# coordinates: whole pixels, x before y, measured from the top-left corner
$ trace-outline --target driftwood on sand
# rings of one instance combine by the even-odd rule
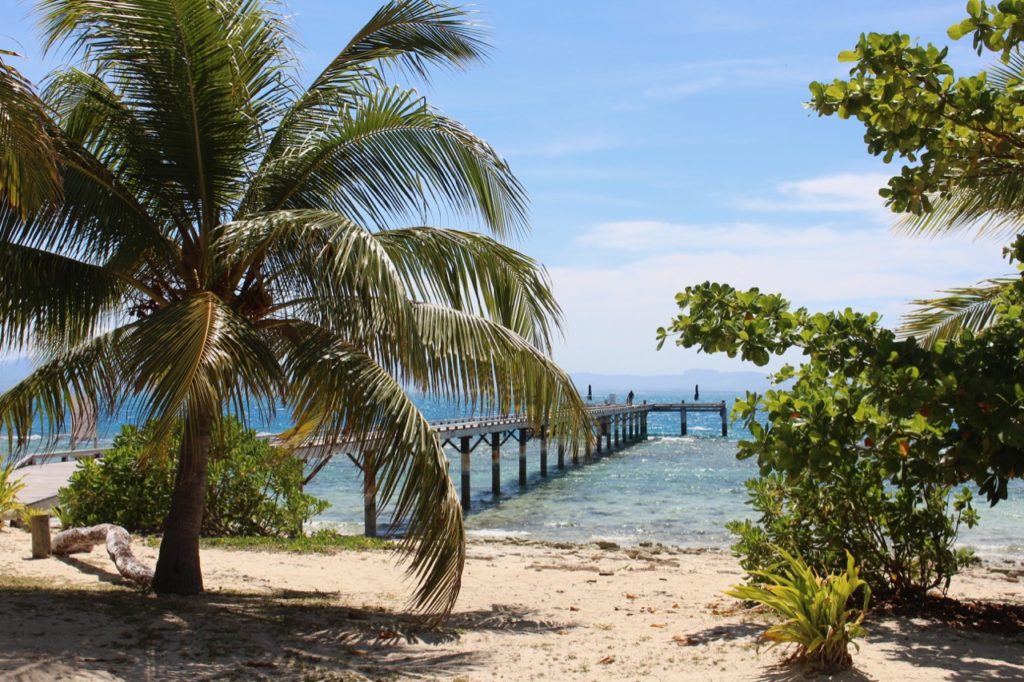
[[[96,544],[105,543],[108,554],[123,577],[145,587],[151,584],[153,577],[153,570],[139,561],[132,552],[130,546],[130,534],[122,527],[111,524],[100,524],[92,527],[68,529],[57,534],[52,541],[52,554],[59,555],[90,552]]]

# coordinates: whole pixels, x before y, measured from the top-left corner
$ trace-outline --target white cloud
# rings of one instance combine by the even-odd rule
[[[701,225],[638,220],[609,222],[596,225],[577,239],[578,243],[599,248],[641,252],[663,252],[679,249],[702,252],[710,250],[733,249],[740,245],[745,249],[758,250],[770,248],[817,245],[822,248],[841,245],[845,238],[841,232],[828,227],[814,227],[796,230],[755,223],[739,223],[705,226]]]
[[[891,215],[884,206],[884,200],[878,193],[879,189],[887,186],[890,175],[879,173],[844,173],[782,183],[776,187],[776,194],[768,198],[745,199],[737,203],[740,208],[761,211],[781,211],[830,213],[861,212],[873,214],[877,217],[891,220]]]
[[[609,266],[573,266],[550,268],[556,295],[566,313],[567,340],[555,356],[569,369],[598,371],[613,366],[624,372],[664,373],[692,367],[739,369],[739,363],[720,356],[699,356],[681,349],[654,351],[654,331],[669,322],[675,312],[674,295],[689,285],[709,280],[727,282],[741,288],[757,286],[766,291],[780,292],[797,305],[816,310],[851,308],[882,312],[885,323],[895,327],[909,299],[929,296],[938,289],[967,284],[1008,271],[998,244],[972,241],[969,235],[938,240],[913,239],[897,236],[881,225],[863,229],[842,229],[832,226],[797,228],[755,224],[701,226],[648,221],[606,223],[593,227],[577,241],[592,252],[577,258],[582,262],[614,263]]]

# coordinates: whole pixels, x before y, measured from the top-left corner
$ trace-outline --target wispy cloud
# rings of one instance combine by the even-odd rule
[[[635,371],[664,372],[685,365],[736,369],[733,361],[675,350],[658,353],[654,349],[654,329],[667,323],[675,312],[674,295],[688,285],[710,280],[726,282],[742,288],[756,286],[766,291],[776,291],[813,310],[852,308],[882,312],[887,325],[897,325],[911,298],[926,297],[938,289],[968,284],[1007,270],[998,245],[972,241],[969,236],[928,241],[897,236],[878,223],[859,230],[826,225],[799,228],[763,223],[704,225],[639,220],[598,223],[576,240],[589,250],[589,261],[600,265],[551,267],[555,292],[566,313],[568,334],[564,360],[570,369],[592,369],[630,347],[630,365]]]
[[[739,208],[756,211],[789,212],[847,213],[855,212],[870,213],[887,220],[892,219],[884,205],[884,200],[879,194],[879,189],[886,186],[890,176],[882,173],[843,173],[787,182],[778,185],[773,194],[763,197],[746,198],[736,202]]]
[[[726,88],[773,87],[780,83],[793,82],[806,83],[813,79],[814,73],[802,64],[799,58],[743,58],[697,61],[665,66],[652,70],[642,94],[647,99],[653,101],[664,101],[675,100],[711,90]]]
[[[578,242],[588,246],[619,251],[650,252],[664,252],[679,250],[702,252],[712,250],[742,250],[761,251],[768,249],[799,247],[831,248],[841,245],[847,238],[842,231],[823,226],[800,229],[790,229],[756,223],[736,223],[716,225],[702,225],[656,221],[637,220],[607,222],[596,225],[580,236]]]
[[[567,157],[621,148],[627,145],[621,135],[595,131],[590,132],[565,131],[543,140],[517,147],[505,147],[504,154],[509,157]]]

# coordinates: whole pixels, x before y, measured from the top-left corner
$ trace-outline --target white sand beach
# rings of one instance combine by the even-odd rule
[[[802,679],[802,672],[780,667],[781,651],[757,651],[756,638],[768,617],[745,610],[721,591],[742,579],[740,568],[729,554],[655,547],[631,549],[502,541],[471,541],[462,594],[449,622],[431,630],[407,612],[408,585],[388,552],[340,552],[329,555],[206,549],[202,552],[207,594],[193,599],[170,599],[141,594],[120,580],[102,549],[69,559],[31,560],[29,535],[12,529],[0,534],[0,677],[11,680],[386,679],[490,680],[757,680]],[[874,614],[852,670],[834,678],[846,680],[1024,680],[1024,634],[997,634],[959,629],[922,618],[908,619]],[[978,567],[955,579],[950,596],[965,599],[992,600],[1024,607],[1023,566]],[[157,550],[137,542],[140,558],[154,563]]]

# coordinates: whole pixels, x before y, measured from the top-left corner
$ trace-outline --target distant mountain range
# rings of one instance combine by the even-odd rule
[[[702,391],[763,391],[770,387],[767,371],[733,371],[727,372],[703,369],[690,369],[679,374],[669,375],[601,374],[582,372],[570,374],[580,392],[585,394],[587,385],[592,385],[595,394],[603,394],[613,391],[690,391],[696,383],[700,385]]]

